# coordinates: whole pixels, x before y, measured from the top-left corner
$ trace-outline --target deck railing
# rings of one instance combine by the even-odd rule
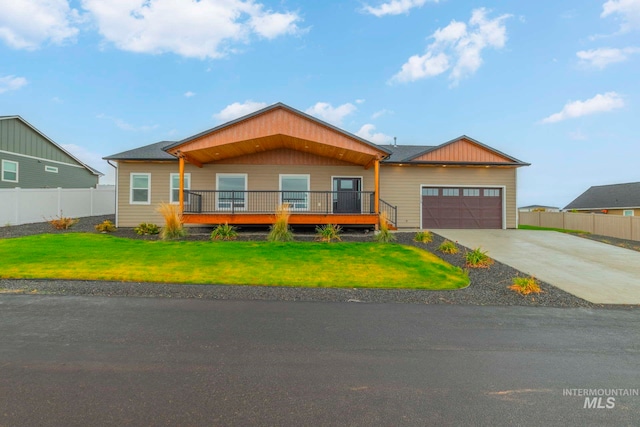
[[[212,190],[185,190],[184,214],[207,214],[224,213],[228,214],[259,213],[273,213],[282,205],[287,204],[291,213],[334,214],[374,214],[374,192],[364,191],[234,191]]]
[[[381,199],[380,198],[380,203],[379,207],[381,213],[385,213],[388,222],[395,227],[397,227],[397,207],[390,204]]]

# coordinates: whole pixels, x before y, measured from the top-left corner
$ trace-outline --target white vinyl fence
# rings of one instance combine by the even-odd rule
[[[0,226],[13,225],[41,222],[61,216],[77,218],[90,216],[109,215],[115,213],[115,187],[111,185],[97,188],[67,189],[58,188],[48,189],[0,189]]]

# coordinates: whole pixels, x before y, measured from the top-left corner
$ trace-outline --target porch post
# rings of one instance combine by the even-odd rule
[[[379,178],[379,172],[380,160],[376,159],[374,163],[374,212],[379,215],[379,183],[380,185]]]
[[[181,215],[184,211],[184,175],[185,161],[183,156],[180,156],[179,159],[179,208]]]

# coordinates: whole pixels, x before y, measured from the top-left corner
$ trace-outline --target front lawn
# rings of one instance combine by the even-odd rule
[[[459,268],[451,266],[430,253],[414,247],[392,244],[360,243],[346,243],[334,244],[303,242],[277,243],[253,242],[142,241],[95,234],[70,233],[66,234],[47,234],[0,240],[0,278],[107,280],[121,281],[212,284],[268,285],[314,287],[354,287],[446,290],[466,287],[469,282],[468,278]]]
[[[518,229],[527,230],[549,231],[553,231],[571,234],[589,234],[588,232],[579,230],[574,230],[558,228],[547,227],[543,227],[527,225],[518,225]]]

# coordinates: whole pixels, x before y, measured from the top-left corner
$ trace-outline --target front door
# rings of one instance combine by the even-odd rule
[[[334,213],[361,213],[361,178],[342,178],[338,177],[333,179],[334,200]]]

